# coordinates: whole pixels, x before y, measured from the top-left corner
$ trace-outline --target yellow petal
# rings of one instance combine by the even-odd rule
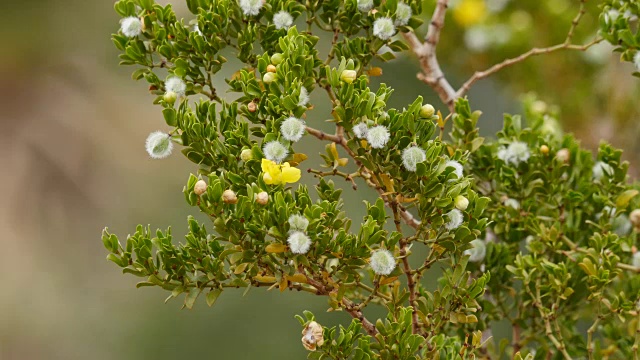
[[[271,167],[272,167],[273,162],[265,158],[263,158],[261,164],[261,168],[263,172],[268,172]]]
[[[273,180],[271,176],[268,172],[265,172],[263,176],[263,179],[265,183],[269,185],[273,184]]]
[[[289,167],[289,163],[285,163],[285,166],[283,166],[282,171],[282,181],[286,183],[293,183],[298,181],[301,177],[301,170],[294,167]]]

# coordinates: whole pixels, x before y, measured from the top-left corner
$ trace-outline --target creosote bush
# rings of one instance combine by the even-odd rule
[[[595,157],[562,129],[540,101],[530,96],[524,99],[524,116],[505,115],[503,129],[491,140],[478,136],[480,115],[463,96],[476,81],[545,51],[534,51],[475,74],[456,91],[442,71],[435,52],[446,19],[448,1],[390,1],[186,0],[193,17],[187,22],[177,19],[170,5],[162,6],[150,0],[120,0],[114,7],[122,19],[113,40],[123,65],[137,65],[133,78],[146,80],[169,130],[152,132],[145,145],[152,159],[170,156],[174,146],[199,168],[189,177],[183,191],[186,202],[211,219],[202,223],[189,216],[185,242],[175,243],[170,230],[153,232],[142,225],[123,242],[105,229],[102,237],[109,259],[129,274],[144,278],[137,286],[158,286],[170,292],[167,300],[182,297],[186,308],[192,308],[200,297],[211,307],[226,290],[260,288],[307,292],[290,296],[325,296],[330,310],[347,312],[354,318],[349,325],[325,328],[308,311],[298,318],[302,327],[302,344],[313,359],[455,359],[464,358],[565,359],[584,358],[639,359],[640,353],[640,254],[637,250],[640,219],[638,189],[630,183],[620,151],[602,143]],[[559,50],[584,50],[601,41],[611,42],[624,61],[640,63],[638,30],[639,1],[600,1],[599,34],[588,44],[574,44],[572,36],[585,11],[585,0],[575,2],[576,15]],[[383,71],[373,64],[389,61],[404,50],[417,56],[422,71],[417,76],[442,99],[442,107],[423,103],[421,96],[401,110],[386,107],[393,90],[384,84],[371,90],[369,80]],[[343,209],[342,191],[331,178],[340,178],[355,189],[369,185],[378,195],[365,202],[366,215],[355,223]],[[221,51],[233,53],[241,64],[227,81],[226,99],[212,83],[227,61]],[[297,143],[305,136],[327,144],[320,164],[309,164]],[[324,93],[322,106],[330,106],[335,132],[320,131],[317,125],[325,120],[308,97],[313,92]],[[313,199],[307,186],[298,184],[303,166],[316,177]],[[473,21],[473,8],[483,1],[462,1],[468,10],[455,18],[460,22]],[[492,327],[507,322],[513,336],[493,339]],[[382,307],[388,314],[380,319],[369,316],[369,307]],[[328,55],[317,52],[320,40],[331,42]]]

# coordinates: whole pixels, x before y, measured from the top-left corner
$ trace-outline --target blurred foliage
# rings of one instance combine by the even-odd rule
[[[634,39],[617,46],[620,36],[627,36],[624,30],[631,28],[634,34],[638,24],[636,1],[627,1],[511,0],[451,0],[451,8],[438,50],[439,57],[445,69],[459,69],[468,73],[484,70],[506,59],[515,58],[535,47],[544,48],[564,43],[574,18],[580,13],[579,5],[584,4],[584,13],[573,33],[573,44],[586,44],[602,35],[609,43],[602,42],[586,51],[561,51],[554,54],[537,56],[497,73],[494,78],[516,94],[533,91],[544,101],[553,106],[557,105],[564,124],[595,148],[602,135],[623,148],[637,150],[636,139],[640,131],[636,121],[640,116],[635,101],[639,93],[637,81],[627,76],[632,71],[628,66],[620,67],[616,58],[612,53],[614,46],[625,51],[619,55],[622,61],[631,61],[637,47]],[[624,133],[617,130],[624,127]]]

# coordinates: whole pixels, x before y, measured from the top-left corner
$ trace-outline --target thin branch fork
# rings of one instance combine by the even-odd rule
[[[347,140],[344,136],[344,129],[338,127],[336,134],[328,134],[320,130],[306,126],[307,133],[321,140],[325,140],[333,142],[341,146],[357,164],[360,168],[360,173],[363,178],[372,180],[367,182],[370,186],[374,187],[379,194],[382,195],[386,192],[381,186],[375,182],[375,178],[372,176],[371,171],[362,165],[356,158],[356,154],[348,147]],[[413,215],[401,207],[399,209],[399,213],[403,220],[410,226],[415,229],[419,228],[421,224],[420,220],[415,219]],[[385,201],[386,206],[391,206],[389,202]]]
[[[344,309],[354,318],[360,320],[365,330],[369,335],[374,337],[378,332],[374,325],[370,321],[365,318],[362,312],[357,305],[356,305],[350,300],[344,297],[343,297],[341,301]],[[312,286],[317,289],[318,294],[329,295],[330,291],[327,289],[323,283],[314,279],[310,276],[307,276],[307,282]]]
[[[419,40],[415,33],[410,32],[402,34],[412,50],[418,56],[422,71],[417,75],[418,79],[434,89],[443,103],[453,112],[455,100],[465,95],[474,83],[491,75],[507,67],[523,61],[533,56],[550,53],[564,49],[584,51],[603,40],[599,36],[591,42],[583,45],[572,44],[573,36],[578,25],[586,11],[586,0],[580,0],[579,12],[572,21],[570,29],[564,42],[553,46],[542,48],[534,48],[523,54],[494,65],[486,70],[476,72],[456,91],[446,78],[440,67],[436,54],[436,47],[439,41],[441,31],[444,26],[444,21],[449,0],[438,0],[430,22],[427,34],[424,41]]]
[[[597,38],[592,41],[584,45],[575,45],[566,42],[549,47],[543,48],[534,48],[514,58],[508,59],[500,63],[494,65],[487,70],[475,72],[473,76],[462,85],[456,93],[456,98],[459,98],[465,95],[473,84],[478,81],[496,73],[507,67],[523,61],[533,56],[552,53],[561,50],[565,49],[585,51],[594,45],[602,41],[602,38]]]

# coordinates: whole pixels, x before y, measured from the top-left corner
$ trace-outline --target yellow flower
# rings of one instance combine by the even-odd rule
[[[463,27],[468,27],[477,24],[482,21],[485,17],[486,13],[486,8],[484,0],[463,0],[454,8],[454,17],[456,21]]]
[[[266,184],[271,185],[276,185],[280,184],[293,183],[298,181],[301,177],[301,171],[295,167],[291,167],[288,162],[281,164],[277,164],[270,160],[266,159],[262,159],[261,167],[264,173],[263,178]]]

